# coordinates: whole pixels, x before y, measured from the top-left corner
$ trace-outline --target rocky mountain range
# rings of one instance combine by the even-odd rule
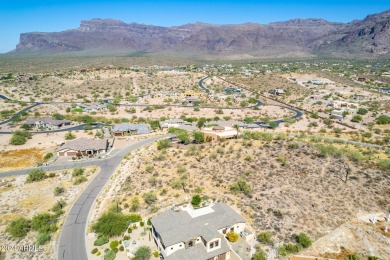
[[[86,21],[82,21],[79,28],[58,32],[43,32],[21,33],[20,41],[13,53],[48,53],[94,51],[105,52],[160,52],[225,55],[243,54],[257,56],[269,54],[286,55],[290,53],[311,55],[328,54],[377,55],[390,55],[390,10],[381,13],[370,15],[362,20],[356,20],[349,23],[335,23],[320,19],[296,19],[283,22],[277,22],[264,25],[253,23],[249,23],[234,25],[217,25],[201,23],[186,24],[181,26],[165,27],[133,23],[128,24],[121,21],[110,19],[94,19]]]

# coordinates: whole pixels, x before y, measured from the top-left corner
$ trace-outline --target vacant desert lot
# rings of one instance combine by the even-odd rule
[[[9,235],[5,231],[7,225],[10,221],[20,217],[31,218],[38,213],[48,212],[58,200],[63,199],[67,205],[64,210],[66,212],[70,207],[79,194],[86,186],[88,182],[85,182],[78,185],[73,185],[72,170],[65,170],[56,172],[54,177],[47,178],[42,181],[29,183],[25,181],[27,176],[18,176],[1,178],[0,183],[0,205],[1,209],[0,220],[0,240],[9,245],[23,244],[30,245],[34,245],[37,233],[32,231],[23,239],[12,240]],[[54,259],[56,250],[55,246],[55,242],[60,231],[63,220],[63,215],[57,224],[58,229],[57,232],[53,233],[51,241],[47,244],[43,246],[44,252],[7,252],[4,259]],[[89,181],[98,171],[97,167],[86,168],[85,175]],[[54,187],[63,187],[65,192],[57,196],[54,195]]]
[[[389,171],[374,165],[378,160],[389,159],[389,154],[379,150],[373,150],[341,144],[312,143],[308,140],[291,140],[281,136],[271,141],[231,140],[220,143],[211,143],[200,145],[179,146],[160,151],[153,146],[131,156],[122,165],[110,189],[111,191],[118,190],[119,204],[127,210],[134,196],[141,200],[140,214],[146,215],[177,203],[188,202],[193,194],[199,193],[206,198],[225,201],[239,209],[257,231],[270,231],[276,243],[290,241],[290,234],[304,232],[316,239],[331,233],[336,228],[357,216],[381,212],[385,213],[390,210],[388,201],[390,180]],[[246,195],[242,193],[233,193],[229,187],[239,178],[244,178],[251,192]],[[159,198],[154,205],[143,204],[142,195],[150,190]],[[342,154],[329,155],[323,154],[323,146],[341,150]],[[385,259],[390,257],[387,251],[377,249],[376,253]],[[108,202],[113,193],[107,193],[101,199]],[[383,248],[382,241],[377,241],[377,247]],[[343,247],[349,248],[347,241]],[[321,248],[323,254],[328,249]],[[345,181],[347,170],[349,174]]]

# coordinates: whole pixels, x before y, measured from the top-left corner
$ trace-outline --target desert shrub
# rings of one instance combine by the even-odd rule
[[[116,256],[116,253],[115,252],[111,250],[107,250],[107,252],[106,250],[103,258],[105,260],[114,260]]]
[[[364,108],[359,108],[357,112],[357,114],[362,115],[364,115],[368,113],[368,110]]]
[[[379,124],[390,124],[390,117],[385,115],[382,115],[376,118],[376,123]]]
[[[96,256],[100,256],[101,254],[101,252],[99,250],[96,254]]]
[[[33,182],[42,180],[46,178],[47,178],[46,172],[44,170],[40,169],[33,169],[28,173],[27,182]]]
[[[293,253],[298,253],[302,248],[303,247],[299,244],[295,245],[288,243],[286,244],[284,244],[278,247],[277,248],[278,253],[282,256],[286,256]]]
[[[200,143],[204,143],[205,141],[205,137],[204,133],[203,133],[199,131],[194,131],[192,135],[193,135],[194,141],[194,142],[198,144]]]
[[[10,140],[10,144],[13,145],[22,145],[26,143],[27,141],[27,139],[31,139],[32,137],[32,133],[29,132],[24,130],[25,131],[19,131],[19,130],[14,132]]]
[[[65,136],[65,140],[72,140],[76,138],[76,136],[70,131],[66,133]]]
[[[246,131],[243,133],[245,133],[246,139],[261,140],[268,141],[272,141],[273,139],[273,135],[269,133],[260,132],[256,132]]]
[[[98,252],[98,250],[99,249],[95,248],[93,250],[92,248],[91,254],[94,254]]]
[[[262,232],[257,235],[257,237],[258,241],[265,244],[272,244],[272,237],[270,233],[268,232]]]
[[[43,245],[47,242],[50,241],[51,237],[49,233],[47,232],[42,232],[44,233],[40,233],[37,235],[36,242],[37,245]]]
[[[300,233],[299,235],[295,236],[295,238],[296,242],[302,246],[303,248],[307,248],[311,246],[312,244],[312,242],[310,238],[304,233]]]
[[[248,196],[251,196],[252,192],[251,188],[250,187],[246,181],[246,180],[241,177],[239,177],[236,181],[231,184],[230,187],[231,192],[236,193],[243,193]]]
[[[44,157],[45,160],[48,160],[53,157],[53,153],[49,152],[50,153],[47,153]]]
[[[25,218],[21,217],[18,218],[12,221],[8,224],[6,228],[6,232],[10,234],[13,238],[22,238],[26,236],[30,229],[31,228],[31,224],[29,220]]]
[[[159,258],[159,252],[158,251],[154,251],[153,254],[153,256],[157,258],[158,256]]]
[[[184,144],[186,145],[192,142],[191,141],[191,140],[189,135],[187,131],[182,131],[182,132],[177,134],[177,138]]]
[[[141,246],[135,251],[134,255],[135,259],[140,260],[146,260],[150,259],[151,253],[151,249],[147,246]]]
[[[353,254],[349,254],[348,256],[348,260],[358,260],[358,256],[354,253]]]
[[[55,187],[54,191],[54,195],[57,196],[58,196],[65,192],[65,189],[62,187],[56,186],[58,187]]]
[[[164,140],[159,140],[157,143],[157,149],[160,150],[166,149],[172,146],[171,142],[167,139],[162,139]]]
[[[85,176],[81,175],[82,176],[78,176],[74,179],[73,184],[76,185],[77,185],[86,181],[87,181],[87,178]]]
[[[53,206],[51,210],[54,212],[56,212],[63,209],[66,205],[66,202],[62,199],[60,200],[58,200]]]
[[[198,195],[194,195],[192,198],[191,204],[194,206],[199,206],[202,200],[200,196]]]
[[[358,115],[354,115],[356,116],[352,116],[354,117],[350,120],[353,122],[358,122],[362,121],[363,117],[362,119],[362,116]]]
[[[390,171],[390,159],[386,159],[388,160],[382,160],[377,163],[377,166],[382,167],[380,168],[389,169]]]
[[[133,223],[141,221],[142,219],[141,215],[137,214],[132,214],[128,215],[129,220]]]
[[[244,160],[249,162],[252,161],[252,157],[249,155],[247,155],[244,159]]]
[[[133,199],[132,197],[130,210],[134,212],[135,210],[136,212],[139,207],[140,203],[140,202],[138,198],[139,197],[134,197]]]
[[[145,224],[142,220],[140,223],[141,228],[142,226],[143,228]]]
[[[231,242],[235,242],[237,241],[239,237],[237,233],[233,231],[231,231],[226,234],[226,238]]]
[[[258,247],[255,253],[252,258],[252,260],[267,260],[267,256],[265,252],[260,248],[262,247]]]
[[[368,260],[379,260],[379,257],[373,256],[368,256]]]
[[[318,156],[323,157],[329,156],[333,156],[338,157],[342,155],[342,152],[333,145],[329,144],[330,145],[317,144],[316,147],[318,152]]]
[[[105,244],[109,242],[109,239],[105,236],[102,235],[98,237],[94,242],[94,246],[100,246]]]
[[[143,198],[148,205],[150,205],[154,204],[157,200],[157,196],[152,192],[148,192],[144,194],[143,197]]]
[[[119,246],[119,251],[124,251],[124,246],[122,245]]]
[[[84,174],[85,170],[84,168],[76,167],[78,168],[74,168],[72,172],[72,177],[75,177],[80,176]]]
[[[284,166],[285,166],[287,162],[287,160],[285,156],[279,156],[277,159],[283,167]]]
[[[95,224],[92,225],[92,228],[95,233],[109,237],[118,236],[125,232],[130,222],[130,216],[125,214],[108,211],[100,216]]]
[[[111,246],[109,247],[113,250],[119,246],[119,242],[116,240],[112,241],[111,241],[109,246]]]
[[[55,216],[50,214],[51,213],[41,213],[34,215],[31,222],[31,229],[37,231],[41,233],[46,233],[53,232],[57,230],[56,222],[57,220]]]

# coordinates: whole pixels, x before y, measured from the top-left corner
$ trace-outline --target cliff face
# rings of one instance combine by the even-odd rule
[[[23,33],[20,37],[20,42],[16,47],[16,52],[36,52],[49,53],[91,50],[95,49],[111,51],[138,51],[157,52],[170,50],[175,51],[195,51],[199,53],[211,53],[215,54],[234,53],[240,53],[245,54],[275,52],[283,53],[293,50],[309,53],[344,52],[363,54],[390,54],[390,10],[383,13],[367,16],[363,21],[355,21],[348,24],[338,23],[333,23],[320,19],[297,19],[265,25],[250,23],[235,25],[215,25],[200,23],[188,24],[181,26],[165,27],[132,23],[128,24],[121,21],[109,19],[94,19],[86,21],[82,21],[79,28],[62,32],[46,33]]]

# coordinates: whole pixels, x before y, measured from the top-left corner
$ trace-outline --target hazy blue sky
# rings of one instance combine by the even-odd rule
[[[234,24],[248,22],[267,23],[275,21],[281,21],[296,18],[323,18],[330,21],[345,22],[363,18],[369,14],[380,12],[390,9],[390,0],[360,0],[348,1],[323,0],[319,1],[309,0],[263,0],[243,0],[239,1],[223,0],[205,0],[195,1],[189,0],[185,1],[173,0],[164,1],[150,0],[143,1],[121,0],[69,0],[65,1],[57,0],[0,0],[0,20],[1,24],[0,53],[7,52],[14,49],[19,40],[20,33],[38,31],[49,32],[77,28],[81,20],[85,20],[93,18],[111,18],[121,20],[128,23],[133,22],[165,26],[180,25],[197,21],[219,24]]]

